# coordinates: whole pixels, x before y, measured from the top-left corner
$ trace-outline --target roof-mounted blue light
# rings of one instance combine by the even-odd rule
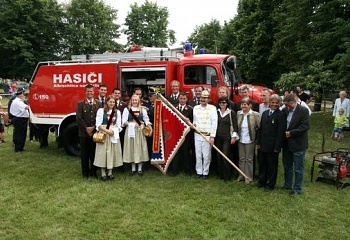
[[[206,54],[206,49],[205,48],[201,48],[199,52],[199,54]]]
[[[192,44],[188,42],[186,43],[185,44],[185,52],[192,52]]]

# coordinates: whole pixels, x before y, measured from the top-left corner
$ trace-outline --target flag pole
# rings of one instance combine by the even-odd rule
[[[171,108],[180,118],[200,135],[208,142],[210,141],[201,133],[199,129],[190,122],[188,118],[187,118],[166,99],[161,93],[157,92],[156,93],[156,94],[161,100],[167,104],[167,106]],[[235,165],[224,153],[213,144],[213,148],[231,165],[247,180],[251,180],[248,176]]]

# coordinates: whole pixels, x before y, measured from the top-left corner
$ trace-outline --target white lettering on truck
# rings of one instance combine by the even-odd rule
[[[88,74],[84,73],[82,74],[78,73],[72,74],[74,75],[68,74],[53,74],[53,84],[76,84],[85,83],[87,84],[102,83],[102,73],[96,73],[92,72]]]

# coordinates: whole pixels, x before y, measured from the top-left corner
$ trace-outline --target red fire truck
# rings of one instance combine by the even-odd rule
[[[71,155],[78,155],[80,150],[78,134],[78,128],[75,118],[77,102],[85,98],[84,87],[88,84],[93,84],[96,88],[103,83],[109,86],[109,94],[113,88],[117,87],[122,90],[124,97],[128,97],[135,87],[143,88],[145,94],[150,91],[158,91],[165,95],[171,94],[170,82],[176,78],[180,83],[180,90],[189,93],[190,100],[193,96],[193,90],[199,84],[210,91],[213,102],[217,102],[217,87],[224,85],[228,86],[234,92],[231,86],[234,86],[235,82],[233,71],[235,66],[235,57],[230,55],[210,54],[193,54],[191,47],[188,43],[184,51],[180,52],[166,49],[154,48],[126,53],[113,53],[86,55],[74,55],[70,61],[56,61],[40,62],[37,66],[31,80],[31,85],[28,98],[30,105],[32,122],[40,128],[50,128],[55,130],[59,147],[64,147],[67,153]],[[252,99],[261,103],[260,94],[262,87],[249,85]],[[232,94],[235,102],[240,100],[240,95]]]

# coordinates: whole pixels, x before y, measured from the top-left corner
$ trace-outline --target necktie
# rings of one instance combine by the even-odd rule
[[[184,106],[182,106],[180,107],[181,111],[182,112],[183,112]]]
[[[269,116],[271,116],[273,112],[270,110],[269,112]]]
[[[103,106],[104,104],[104,98],[101,98],[101,102]]]

